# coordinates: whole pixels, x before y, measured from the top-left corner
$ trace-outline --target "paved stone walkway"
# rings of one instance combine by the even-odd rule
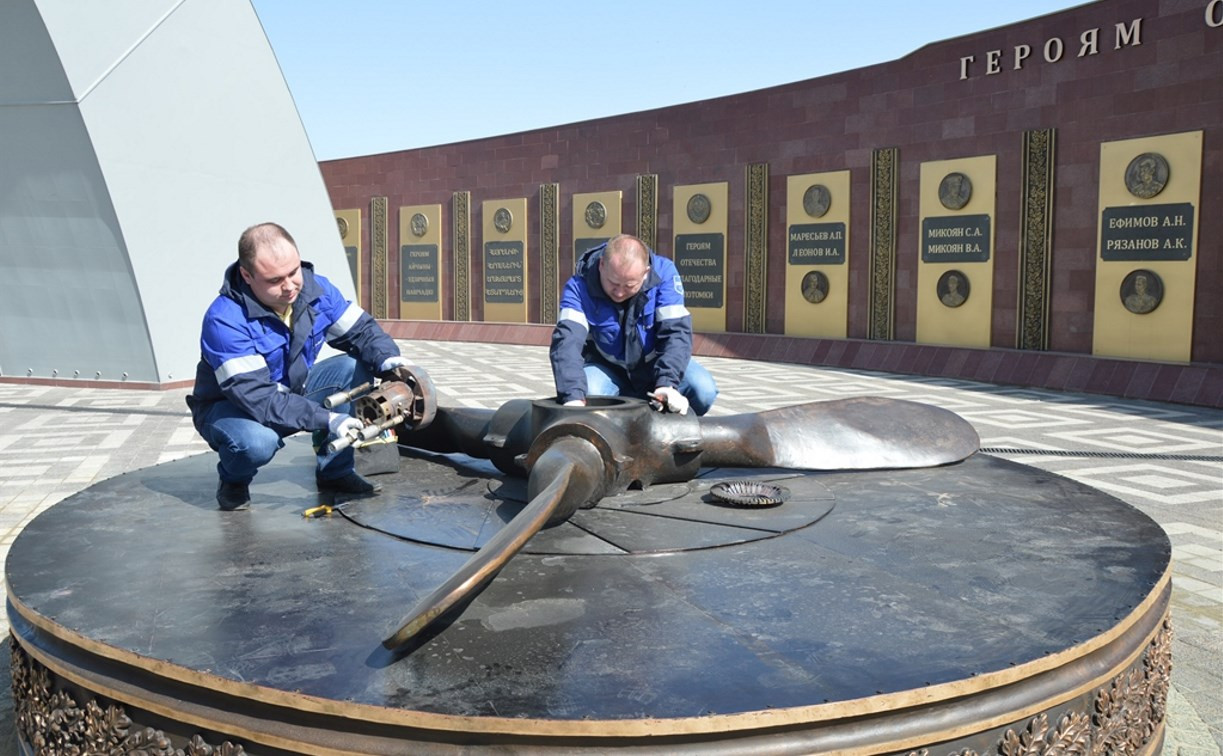
[[[720,358],[703,359],[722,390],[714,415],[759,411],[804,402],[858,395],[877,395],[921,401],[954,410],[977,427],[985,450],[1079,480],[1119,497],[1158,521],[1173,543],[1173,684],[1169,699],[1169,737],[1164,753],[1193,756],[1223,753],[1223,411],[1176,405],[1023,389],[964,381],[838,370]],[[183,399],[186,391],[151,392],[0,384],[0,555],[4,556],[23,526],[48,507],[98,481],[142,467],[208,451],[193,431]],[[545,348],[529,346],[403,341],[403,353],[426,368],[439,389],[441,405],[494,408],[510,398],[537,398],[554,393]],[[7,653],[0,656],[0,754],[15,753]]]

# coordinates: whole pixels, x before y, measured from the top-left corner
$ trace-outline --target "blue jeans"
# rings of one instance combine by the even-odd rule
[[[201,433],[211,448],[219,453],[217,468],[221,480],[230,483],[249,483],[260,468],[270,462],[278,450],[284,447],[283,437],[289,435],[265,426],[227,400],[221,400],[208,408],[201,424]],[[308,374],[305,396],[320,404],[326,396],[372,380],[372,375],[366,367],[347,355],[338,355],[317,363]],[[325,445],[331,438],[327,431],[316,432],[315,444],[318,454],[318,476],[325,479],[339,478],[354,470],[354,450],[350,447],[332,456],[325,452]],[[350,404],[334,407],[333,412],[350,413]]]
[[[699,416],[705,415],[712,406],[718,394],[716,383],[710,373],[694,359],[690,359],[679,386],[675,387],[689,402],[692,410]],[[587,395],[592,396],[645,396],[637,394],[623,371],[612,369],[603,364],[587,363],[584,369],[587,382]],[[655,387],[651,386],[648,390],[652,391]]]

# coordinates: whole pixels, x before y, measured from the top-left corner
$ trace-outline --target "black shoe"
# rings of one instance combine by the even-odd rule
[[[217,488],[216,496],[219,508],[223,511],[231,511],[248,509],[250,500],[249,483],[231,483],[220,481]]]
[[[340,477],[332,479],[325,479],[316,475],[316,484],[320,491],[361,495],[368,495],[376,493],[382,489],[382,485],[369,481],[354,471]]]

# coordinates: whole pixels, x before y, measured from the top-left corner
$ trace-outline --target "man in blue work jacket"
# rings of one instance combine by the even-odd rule
[[[552,336],[550,358],[559,402],[569,405],[584,405],[587,396],[633,396],[650,399],[662,411],[703,415],[710,409],[719,391],[709,371],[692,359],[692,318],[684,303],[683,285],[674,262],[651,251],[640,239],[624,233],[584,253],[561,295],[559,317]]]
[[[261,223],[243,231],[238,244],[238,260],[227,268],[221,290],[203,317],[201,352],[193,393],[187,397],[196,429],[219,455],[217,501],[222,510],[246,509],[250,500],[249,485],[259,468],[269,463],[288,435],[300,431],[313,431],[318,460],[316,479],[319,490],[364,495],[380,489],[355,471],[353,448],[328,455],[327,442],[361,428],[363,424],[349,414],[347,405],[329,411],[320,404],[325,397],[380,377],[395,378],[395,369],[409,366],[396,345],[367,312],[344,298],[334,285],[302,261],[290,232],[275,223]],[[345,353],[315,363],[325,342]]]

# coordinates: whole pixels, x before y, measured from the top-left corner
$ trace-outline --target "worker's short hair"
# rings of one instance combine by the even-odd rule
[[[254,261],[259,248],[278,238],[286,240],[296,248],[296,244],[291,234],[282,226],[273,222],[264,222],[250,227],[243,231],[238,242],[238,260],[241,267],[249,272],[254,273]]]

